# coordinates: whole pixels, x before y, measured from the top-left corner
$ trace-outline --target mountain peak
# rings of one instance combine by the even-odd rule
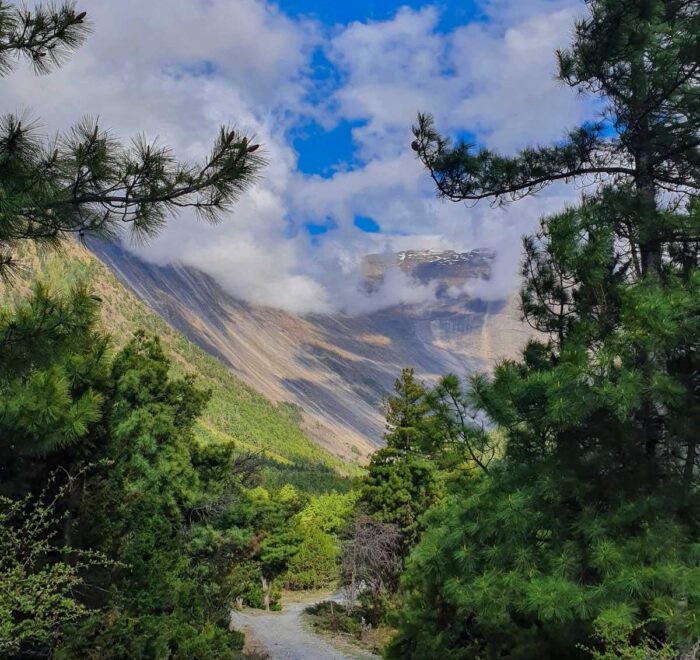
[[[414,249],[393,253],[373,254],[367,256],[365,260],[365,274],[369,282],[374,285],[382,281],[386,272],[391,269],[398,268],[408,275],[424,283],[434,280],[439,280],[450,284],[461,283],[470,279],[489,277],[495,256],[494,252],[486,248],[479,248],[466,252],[459,252],[452,250],[428,249],[424,250]]]

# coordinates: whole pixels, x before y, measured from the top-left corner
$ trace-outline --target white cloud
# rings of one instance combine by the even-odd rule
[[[326,240],[328,250],[359,253],[378,243],[377,237],[358,236],[351,224],[356,213],[373,217],[387,234],[408,233],[400,238],[405,247],[424,247],[425,235],[440,236],[439,244],[460,251],[484,246],[495,249],[499,256],[492,280],[470,285],[470,292],[487,297],[499,296],[517,287],[522,235],[533,230],[542,215],[555,211],[576,196],[577,190],[560,185],[510,207],[494,209],[486,203],[471,207],[436,200],[431,182],[410,151],[410,127],[418,110],[434,113],[440,128],[451,133],[467,129],[488,146],[510,152],[527,144],[550,141],[591,115],[593,108],[555,80],[556,67],[555,48],[566,46],[578,3],[547,0],[524,1],[498,0],[485,4],[492,20],[473,23],[448,33],[438,32],[438,11],[431,6],[419,11],[403,8],[389,21],[351,24],[334,36],[326,47],[329,57],[343,74],[343,84],[326,106],[333,120],[365,121],[353,133],[366,166],[350,172],[338,172],[331,178],[309,177],[294,198],[295,210],[300,217],[334,218],[340,229]],[[385,250],[396,244],[396,236],[383,237]],[[397,299],[408,296],[393,287]]]
[[[526,143],[551,140],[590,114],[591,108],[554,80],[554,48],[566,45],[576,3],[571,0],[488,0],[483,8],[492,18],[447,32],[439,31],[439,10],[429,5],[420,10],[400,9],[392,19],[381,22],[359,22],[326,31],[314,22],[293,20],[265,0],[119,0],[85,0],[80,3],[95,23],[95,33],[63,70],[40,79],[23,70],[4,79],[2,112],[30,106],[50,131],[66,128],[85,113],[99,114],[103,123],[125,138],[139,131],[173,145],[179,157],[201,158],[220,123],[234,124],[255,134],[264,144],[270,164],[260,184],[244,196],[232,217],[217,227],[202,226],[186,215],[173,222],[142,255],[157,261],[181,260],[205,270],[241,299],[300,312],[365,311],[400,302],[422,302],[435,294],[431,287],[420,286],[400,275],[391,275],[381,293],[370,299],[360,290],[358,266],[364,254],[396,249],[438,247],[461,250],[484,246],[496,248],[502,258],[489,295],[512,288],[516,281],[520,235],[532,229],[541,214],[560,207],[577,192],[562,186],[506,209],[491,209],[487,204],[472,208],[437,201],[430,181],[410,150],[410,126],[418,110],[434,112],[441,127],[448,131],[469,129],[491,146],[510,151]],[[286,130],[312,116],[329,128],[346,119],[359,122],[353,134],[364,165],[326,178],[301,175]],[[341,74],[341,84],[324,103],[310,104],[308,93],[315,85],[310,67],[313,50],[320,46]],[[329,219],[338,227],[312,245],[300,225]],[[370,216],[381,225],[382,234],[364,234],[352,225],[355,215]]]
[[[468,92],[463,98],[455,98],[446,117],[449,126],[455,128],[467,126],[492,148],[510,151],[523,146],[559,139],[563,129],[579,123],[590,115],[593,107],[582,102],[581,98],[555,81],[556,66],[554,54],[556,49],[566,45],[567,36],[576,14],[575,9],[567,8],[530,17],[518,24],[506,27],[502,34],[493,26],[469,25],[456,31],[452,39],[451,59],[455,68],[455,77],[463,83]]]

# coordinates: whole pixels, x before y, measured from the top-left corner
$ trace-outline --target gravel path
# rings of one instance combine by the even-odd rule
[[[264,654],[271,660],[376,660],[378,656],[346,644],[331,645],[329,641],[310,630],[304,623],[302,617],[304,610],[315,601],[297,602],[286,601],[281,612],[267,612],[256,610],[235,611],[231,613],[231,625],[236,629],[245,631],[246,637],[246,650]],[[317,598],[316,602],[329,599],[329,594]]]

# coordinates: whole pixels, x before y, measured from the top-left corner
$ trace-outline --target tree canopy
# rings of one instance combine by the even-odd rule
[[[700,125],[700,5],[680,0],[590,0],[586,16],[575,25],[572,47],[557,54],[561,81],[600,100],[601,120],[581,126],[556,145],[527,148],[509,157],[440,136],[430,116],[419,116],[413,147],[435,181],[439,195],[454,201],[489,199],[496,204],[510,203],[560,180],[588,182],[580,204],[542,220],[540,230],[524,240],[522,314],[541,334],[527,345],[520,360],[500,363],[492,377],[474,377],[465,404],[494,424],[504,436],[503,456],[493,459],[486,476],[451,495],[423,521],[427,529],[409,562],[404,584],[410,602],[401,614],[400,631],[390,650],[391,657],[675,657],[691,652],[700,636],[700,579],[696,551],[700,540],[697,430],[700,426],[698,339],[700,335],[699,249]]]
[[[239,428],[264,446],[274,446],[281,434],[294,429],[289,450],[302,466],[290,460],[286,472],[266,456],[247,453],[221,432],[203,438],[196,425],[211,396],[190,374],[177,374],[159,339],[141,330],[117,342],[100,327],[101,299],[93,290],[105,286],[94,269],[86,268],[79,282],[34,284],[28,295],[6,295],[18,281],[26,285],[26,272],[12,270],[19,256],[37,255],[42,246],[56,247],[72,237],[101,236],[146,239],[158,233],[168,217],[188,208],[207,221],[219,221],[259,173],[264,161],[257,144],[234,128],[221,127],[208,157],[198,164],[179,163],[167,147],[138,136],[127,147],[88,118],[51,140],[41,134],[37,122],[11,114],[0,118],[0,275],[17,277],[1,283],[4,300],[0,315],[0,656],[10,658],[189,658],[238,657],[243,635],[229,629],[229,612],[236,600],[258,607],[265,597],[275,607],[280,586],[324,586],[338,575],[338,521],[350,506],[344,494],[327,495],[323,512],[308,492],[274,484],[263,489],[264,469],[283,481],[289,474],[303,481],[316,456],[298,426],[280,409],[248,389],[236,400],[243,405],[220,415],[241,418]],[[87,14],[70,3],[30,6],[0,1],[0,75],[8,75],[26,59],[42,75],[63,64],[91,32]],[[222,390],[231,382],[223,366],[208,380]],[[326,468],[326,482],[337,484],[343,479]],[[133,318],[129,327],[133,332],[144,318]],[[264,595],[260,579],[271,581]]]

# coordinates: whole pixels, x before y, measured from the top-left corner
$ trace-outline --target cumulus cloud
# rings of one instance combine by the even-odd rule
[[[276,4],[262,0],[120,0],[84,0],[96,32],[63,70],[38,80],[25,70],[4,79],[2,112],[29,107],[44,121],[47,133],[66,129],[85,112],[97,115],[121,137],[143,132],[172,145],[181,158],[201,158],[220,123],[235,124],[263,141],[270,163],[260,184],[244,196],[232,216],[216,228],[199,224],[186,214],[176,220],[140,255],[159,262],[184,261],[212,275],[235,295],[253,303],[270,305],[300,313],[365,312],[393,304],[425,302],[435,295],[434,287],[416,284],[400,273],[390,274],[381,290],[370,297],[362,286],[361,263],[365,254],[411,248],[470,249],[489,246],[499,254],[495,276],[473,295],[496,296],[515,288],[521,234],[531,231],[542,214],[558,209],[578,192],[562,185],[506,209],[443,203],[435,197],[431,183],[410,150],[410,126],[418,110],[433,112],[443,130],[455,133],[468,129],[479,141],[506,151],[558,137],[563,130],[590,116],[594,109],[554,80],[554,49],[567,44],[571,22],[581,4],[572,0],[487,0],[481,5],[486,19],[448,30],[441,29],[439,7],[428,4],[419,11],[400,7],[389,20],[328,27],[309,20],[288,17]],[[312,120],[330,129],[342,122],[354,122],[353,139],[360,164],[325,177],[300,173],[289,130]],[[330,94],[319,95],[311,61],[320,48],[340,79]],[[361,233],[354,225],[355,216],[371,217],[381,226],[378,234]],[[312,241],[302,228],[306,222],[332,225],[334,229]]]
[[[427,236],[439,237],[439,246],[462,251],[486,246],[498,254],[491,280],[467,283],[468,293],[490,299],[506,295],[517,287],[522,235],[533,230],[543,215],[556,211],[576,197],[579,191],[563,185],[555,186],[541,194],[504,208],[492,208],[486,203],[470,207],[436,200],[431,182],[410,150],[410,127],[418,110],[433,112],[441,129],[457,135],[467,129],[479,143],[510,153],[525,145],[552,141],[596,112],[594,107],[555,81],[556,65],[554,50],[567,45],[571,26],[581,3],[563,0],[491,0],[482,7],[490,20],[474,22],[447,32],[439,30],[439,10],[431,5],[421,10],[401,9],[388,21],[351,23],[332,37],[326,46],[328,56],[342,74],[342,84],[326,105],[327,122],[348,120],[359,123],[352,132],[364,165],[349,172],[339,171],[329,178],[306,177],[294,200],[294,212],[303,217],[332,218],[339,229],[326,240],[327,250],[362,252],[378,240],[353,233],[352,218],[357,214],[373,216],[383,229],[383,249],[396,249],[397,237],[405,247],[426,248]],[[411,295],[395,285],[393,294],[399,299]]]

